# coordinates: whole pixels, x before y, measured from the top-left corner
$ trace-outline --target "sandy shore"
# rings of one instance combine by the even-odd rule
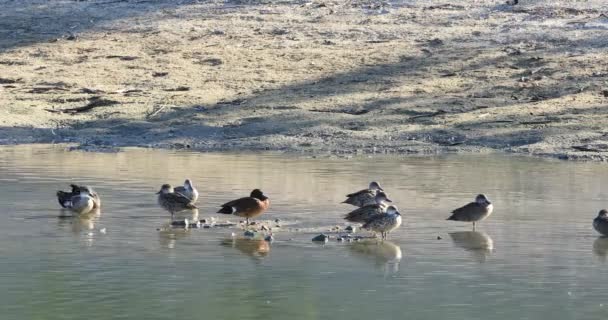
[[[76,143],[86,148],[137,146],[207,150],[273,150],[348,153],[415,153],[503,151],[571,159],[608,160],[608,5],[603,1],[526,1],[512,7],[500,1],[414,1],[394,2],[367,0],[335,1],[170,1],[20,1],[0,0],[0,107],[0,144],[41,143]]]

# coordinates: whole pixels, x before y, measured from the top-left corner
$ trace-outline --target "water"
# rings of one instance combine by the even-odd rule
[[[65,152],[61,147],[21,146],[0,148],[0,309],[3,319],[392,319],[397,318],[426,319],[596,319],[608,313],[607,257],[608,239],[598,238],[590,223],[599,209],[606,206],[608,173],[604,164],[566,162],[496,155],[448,156],[436,157],[312,158],[271,154],[205,154],[132,149],[118,153]],[[213,214],[221,203],[247,194],[257,186],[270,197],[273,205],[263,220],[281,219],[285,230],[301,230],[277,232],[275,242],[232,240],[230,234],[239,230],[227,228],[185,230],[167,228],[168,215],[156,206],[154,193],[164,181],[179,184],[188,176],[201,191],[199,217],[236,218]],[[344,224],[340,217],[353,207],[339,203],[345,194],[363,188],[371,180],[379,180],[404,215],[405,225],[390,235],[389,241],[380,245],[374,242],[313,244],[310,240],[318,231]],[[103,198],[102,214],[91,219],[62,219],[53,193],[73,181],[93,185]],[[472,233],[470,225],[444,220],[452,209],[469,201],[479,192],[485,192],[495,206],[495,213]]]

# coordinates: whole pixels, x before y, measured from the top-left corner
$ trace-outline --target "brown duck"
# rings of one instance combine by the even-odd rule
[[[247,225],[249,225],[249,219],[254,218],[261,215],[269,208],[270,204],[269,198],[264,195],[262,191],[258,189],[254,189],[251,193],[249,197],[245,197],[234,200],[226,203],[221,206],[222,207],[217,213],[229,214],[233,214],[237,216],[246,218]]]

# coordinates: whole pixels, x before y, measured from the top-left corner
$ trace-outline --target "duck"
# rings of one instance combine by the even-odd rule
[[[380,191],[384,191],[378,182],[372,181],[367,189],[365,189],[346,195],[347,199],[341,203],[350,204],[359,207],[363,207],[367,205],[372,205],[376,203],[375,198],[376,194]]]
[[[375,233],[380,233],[382,240],[386,240],[390,232],[398,228],[402,224],[402,220],[401,215],[398,209],[395,205],[391,205],[386,209],[386,213],[374,216],[365,223],[362,228],[369,230]]]
[[[191,180],[190,179],[186,179],[183,186],[179,186],[174,188],[174,192],[179,193],[189,198],[194,203],[196,202],[199,196],[199,192],[198,191],[193,185]]]
[[[359,223],[363,223],[367,222],[370,218],[376,215],[383,214],[386,212],[387,202],[393,202],[388,197],[385,192],[381,191],[375,195],[374,199],[375,203],[367,205],[352,211],[345,215],[344,219],[351,222]]]
[[[593,221],[593,226],[596,231],[601,234],[605,236],[608,236],[608,211],[605,209],[603,209],[599,211],[598,215]]]
[[[159,205],[164,209],[170,212],[173,219],[175,213],[181,211],[188,210],[197,209],[192,200],[184,195],[180,193],[176,193],[173,187],[169,184],[163,184],[160,190],[155,194],[159,195],[157,200]]]
[[[473,222],[473,230],[475,230],[476,223],[485,219],[490,216],[493,210],[493,205],[484,194],[480,194],[476,196],[475,201],[467,204],[463,206],[452,211],[452,215],[446,219],[448,220],[468,222]]]
[[[72,193],[72,196],[67,200],[63,202],[65,208],[69,210],[78,215],[85,215],[92,212],[96,210],[95,205],[94,197],[91,190],[85,186],[78,186],[77,192],[76,194]]]
[[[72,205],[72,198],[80,194],[83,189],[86,195],[88,193],[92,197],[93,203],[93,209],[100,209],[101,205],[101,201],[99,196],[97,192],[96,192],[89,186],[70,184],[71,189],[72,190],[68,192],[60,190],[56,192],[57,198],[59,203],[62,208],[71,209]]]
[[[217,213],[228,214],[233,214],[237,216],[246,218],[246,225],[249,225],[249,219],[259,216],[265,212],[270,207],[270,201],[268,197],[264,195],[260,189],[255,189],[251,192],[249,197],[245,197],[230,201],[221,205],[221,209],[217,211]]]

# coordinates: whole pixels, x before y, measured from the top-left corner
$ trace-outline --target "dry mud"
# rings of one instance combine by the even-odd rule
[[[362,0],[340,1],[152,1],[133,0],[65,1],[0,1],[0,144],[39,143],[75,143],[85,148],[136,146],[206,150],[274,150],[321,153],[418,153],[502,151],[570,159],[606,160],[608,155],[608,5],[603,1],[521,1],[516,6],[497,1],[384,1]]]

